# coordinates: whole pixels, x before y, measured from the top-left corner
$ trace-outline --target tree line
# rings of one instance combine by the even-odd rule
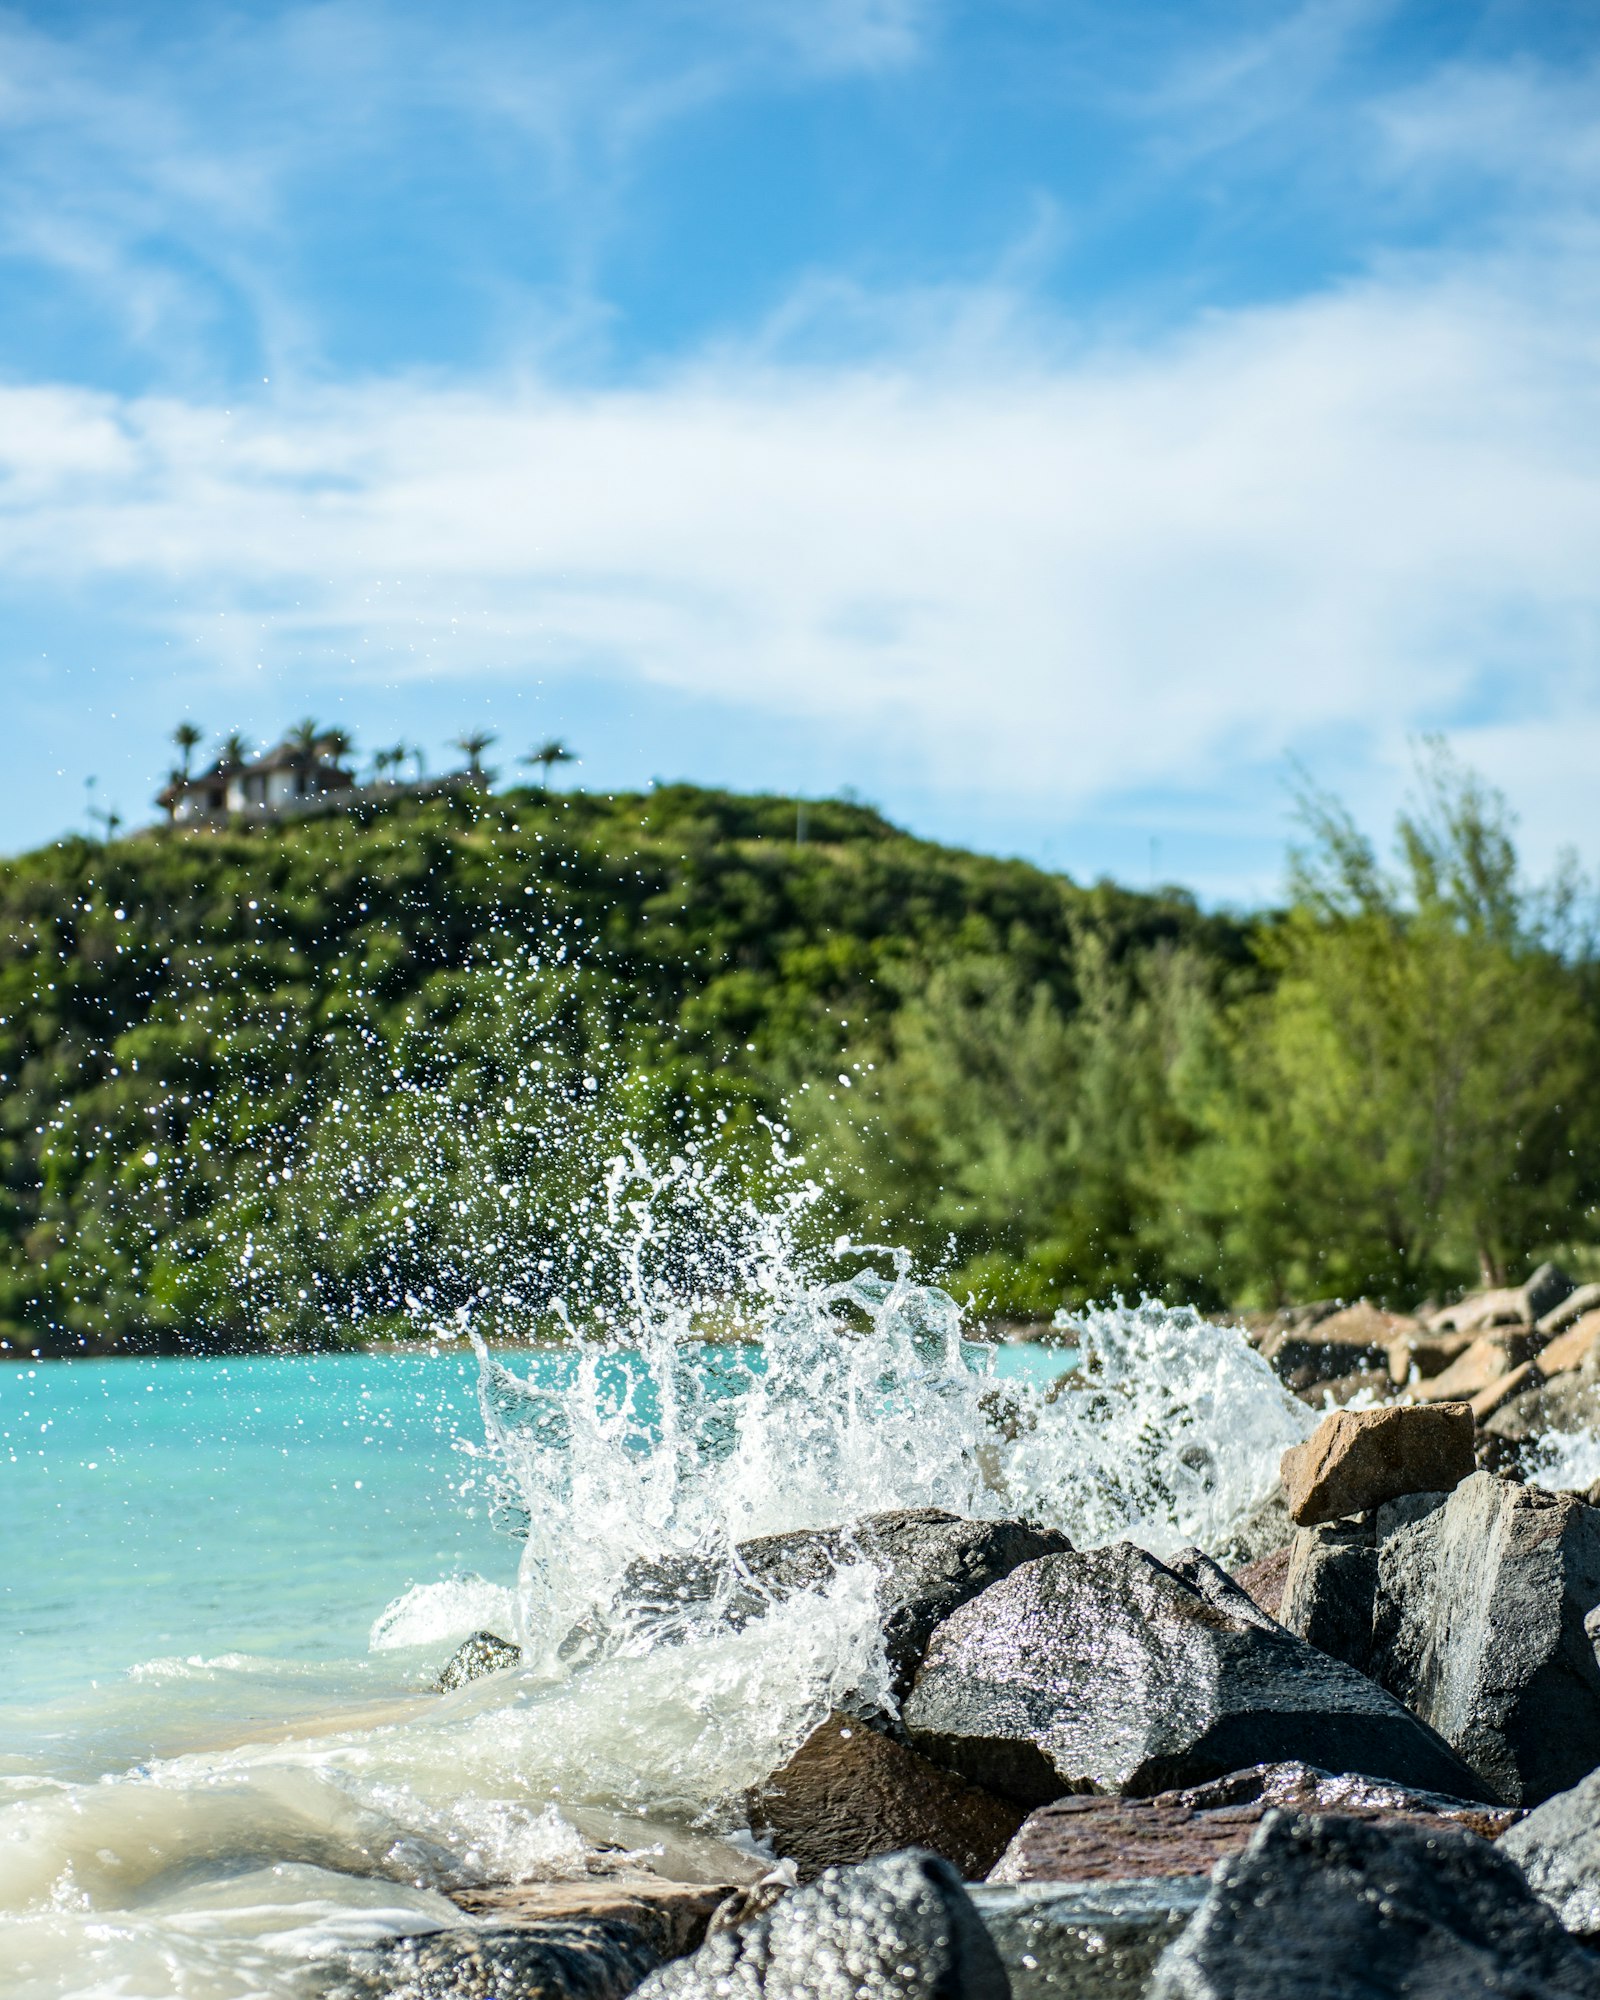
[[[1241,916],[1206,911],[1177,889],[1143,894],[921,842],[847,801],[812,802],[798,842],[794,802],[675,786],[606,798],[525,790],[366,799],[351,813],[282,825],[69,842],[0,865],[0,1336],[14,1351],[343,1339],[463,1308],[541,1329],[593,1240],[597,1161],[622,1133],[661,1156],[686,1143],[759,1181],[775,1130],[824,1188],[817,1228],[903,1244],[984,1314],[1031,1318],[1114,1294],[1163,1296],[1215,1309],[1364,1294],[1406,1307],[1550,1253],[1600,1276],[1600,964],[1590,891],[1571,868],[1534,883],[1521,870],[1504,801],[1435,751],[1386,860],[1336,802],[1308,794],[1282,906]]]

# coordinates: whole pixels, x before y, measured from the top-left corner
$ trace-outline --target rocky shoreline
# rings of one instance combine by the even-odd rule
[[[634,1565],[606,1619],[573,1634],[565,1651],[588,1658],[645,1639],[668,1645],[685,1615],[747,1621],[856,1558],[871,1562],[893,1688],[888,1712],[866,1699],[833,1712],[746,1800],[749,1827],[772,1864],[713,1841],[649,1868],[636,1853],[597,1858],[590,1880],[458,1891],[463,1927],[373,1946],[334,1974],[326,2000],[623,2000],[856,2000],[1044,2000],[1245,2000],[1600,1996],[1600,1505],[1524,1483],[1512,1413],[1600,1397],[1600,1293],[1544,1271],[1523,1287],[1404,1322],[1364,1304],[1255,1328],[1257,1348],[1301,1395],[1321,1390],[1333,1406],[1307,1441],[1285,1453],[1280,1487],[1222,1565],[1195,1548],[1159,1560],[1130,1541],[1079,1551],[1059,1531],[916,1508],[742,1544],[733,1577],[692,1561]],[[479,1633],[443,1668],[441,1690],[516,1667],[516,1648]]]

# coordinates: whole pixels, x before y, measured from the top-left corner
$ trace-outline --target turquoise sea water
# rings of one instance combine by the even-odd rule
[[[0,1471],[6,1551],[0,1575],[0,1747],[7,1713],[71,1695],[151,1661],[243,1654],[311,1663],[363,1656],[374,1619],[409,1587],[462,1574],[513,1583],[518,1546],[488,1524],[475,1358],[466,1348],[436,1354],[306,1356],[194,1361],[168,1358],[10,1365],[0,1369]],[[997,1373],[1046,1380],[1067,1365],[1060,1349],[1002,1348]],[[560,1355],[507,1356],[519,1372],[550,1374],[568,1365]]]

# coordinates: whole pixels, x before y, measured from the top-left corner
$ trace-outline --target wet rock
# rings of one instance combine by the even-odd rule
[[[1256,1560],[1232,1569],[1233,1578],[1258,1607],[1271,1617],[1281,1620],[1281,1604],[1293,1553],[1293,1544],[1289,1543]]]
[[[1008,1980],[999,1955],[956,1872],[938,1856],[912,1851],[830,1871],[746,1924],[713,1934],[694,1956],[657,1970],[639,1989],[639,2000],[1008,2000]]]
[[[1520,1327],[1478,1336],[1444,1372],[1416,1386],[1415,1393],[1422,1402],[1468,1401],[1534,1357],[1542,1342],[1529,1327]]]
[[[1600,1959],[1572,1939],[1528,1888],[1516,1866],[1489,1844],[1454,1828],[1374,1823],[1337,1816],[1273,1811],[1241,1854],[1221,1864],[1197,1916],[1158,1962],[1148,1990],[1151,2000],[1383,2000],[1591,2000],[1600,1980]]]
[[[1368,1365],[1359,1369],[1296,1391],[1302,1401],[1318,1411],[1341,1408],[1358,1399],[1376,1399],[1387,1402],[1394,1390],[1385,1366]]]
[[[828,1866],[856,1863],[913,1846],[938,1853],[968,1879],[986,1875],[1018,1827],[1021,1811],[934,1765],[913,1750],[847,1716],[834,1713],[808,1737],[787,1763],[750,1796],[750,1825],[780,1856],[795,1861],[802,1880],[811,1880]]]
[[[1375,1532],[1371,1521],[1329,1523],[1301,1530],[1293,1546],[1278,1614],[1281,1623],[1313,1646],[1365,1673],[1370,1663],[1378,1579],[1378,1561]]]
[[[1338,1309],[1307,1321],[1290,1314],[1259,1341],[1259,1350],[1286,1385],[1300,1393],[1358,1371],[1386,1370],[1387,1347],[1404,1326],[1397,1318],[1362,1302],[1353,1307]]]
[[[1553,1336],[1569,1329],[1588,1313],[1600,1310],[1600,1282],[1578,1285],[1561,1302],[1538,1319],[1537,1330],[1547,1336]]]
[[[1471,1397],[1466,1405],[1475,1424],[1481,1424],[1515,1397],[1539,1386],[1544,1380],[1538,1364],[1530,1359],[1524,1362]]]
[[[1200,1786],[1171,1791],[1148,1799],[1065,1798],[1030,1814],[988,1877],[995,1883],[1072,1882],[1208,1875],[1217,1861],[1244,1848],[1269,1810],[1284,1805],[1307,1811],[1334,1811],[1361,1818],[1456,1824],[1488,1840],[1516,1821],[1516,1812],[1353,1775],[1329,1773],[1296,1761],[1254,1766]]]
[[[449,1930],[392,1940],[352,1955],[322,1988],[321,2000],[506,2000],[620,2000],[662,1961],[645,1938],[629,1926],[598,1919],[508,1927]]]
[[[475,1680],[519,1664],[522,1658],[522,1648],[487,1631],[478,1631],[464,1641],[443,1668],[434,1685],[437,1692],[450,1692]]]
[[[1539,1352],[1538,1363],[1541,1374],[1547,1379],[1585,1368],[1600,1350],[1600,1306],[1577,1316],[1565,1330],[1556,1334]],[[1583,1288],[1600,1294],[1600,1286]]]
[[[1430,1408],[1399,1406],[1358,1411],[1342,1410],[1327,1418],[1308,1439],[1284,1453],[1280,1468],[1289,1514],[1298,1525],[1311,1525],[1361,1513],[1409,1492],[1446,1492],[1473,1472],[1473,1416],[1465,1404],[1449,1403]]]
[[[885,1643],[898,1694],[907,1687],[933,1630],[951,1612],[1022,1563],[1072,1548],[1065,1534],[1018,1520],[967,1520],[933,1507],[874,1514],[847,1527],[794,1531],[738,1544],[736,1571],[703,1558],[678,1558],[631,1564],[621,1585],[612,1624],[618,1629],[665,1626],[716,1604],[720,1615],[736,1627],[762,1615],[776,1600],[825,1584],[843,1563],[865,1560],[877,1567]],[[568,1656],[590,1649],[596,1635],[563,1645]]]
[[[1080,1884],[1035,1883],[1019,1886],[976,1885],[969,1892],[1008,1975],[1012,2000],[1140,2000],[1153,1967],[1166,1946],[1180,1936],[1203,1900],[1206,1883],[1193,1877]]]
[[[1572,1785],[1600,1762],[1600,1667],[1595,1641],[1600,1632],[1600,1512],[1580,1502],[1478,1472],[1443,1499],[1414,1496],[1378,1510],[1379,1583],[1370,1671],[1389,1690],[1447,1739],[1496,1796],[1511,1804],[1534,1804]]]
[[[713,1915],[739,1887],[733,1883],[691,1884],[661,1881],[637,1870],[582,1880],[521,1883],[457,1890],[451,1897],[464,1911],[498,1928],[513,1925],[538,1929],[549,1924],[601,1924],[636,1935],[658,1963],[689,1953],[702,1943]]]
[[[1439,1738],[1365,1676],[1277,1626],[1198,1551],[1182,1558],[1204,1589],[1130,1543],[1029,1563],[954,1613],[936,1632],[902,1715],[914,1746],[981,1786],[1032,1808],[1074,1791],[1148,1794],[1199,1782],[1254,1763],[1297,1759],[1336,1771],[1356,1771],[1467,1797],[1482,1796],[1480,1783]]]
[[[1280,1482],[1273,1490],[1233,1527],[1216,1549],[1217,1557],[1224,1567],[1233,1570],[1270,1554],[1292,1541],[1294,1530]]]
[[[1500,1847],[1522,1870],[1531,1887],[1551,1907],[1568,1931],[1600,1941],[1600,1773],[1598,1769],[1572,1788],[1547,1799],[1506,1835]]]

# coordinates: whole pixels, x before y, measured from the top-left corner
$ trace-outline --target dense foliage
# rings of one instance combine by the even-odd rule
[[[462,1307],[542,1324],[584,1250],[599,1162],[628,1133],[654,1158],[685,1146],[759,1180],[774,1127],[830,1189],[818,1223],[907,1244],[990,1311],[1036,1313],[1114,1292],[1160,1291],[1214,1305],[1334,1290],[1410,1297],[1593,1233],[1600,1087],[1594,952],[1573,921],[1575,899],[1525,891],[1494,799],[1443,773],[1429,814],[1405,822],[1403,873],[1392,880],[1337,812],[1317,808],[1289,910],[1248,923],[1203,913],[1180,892],[1141,895],[912,840],[863,806],[812,803],[801,842],[793,803],[674,787],[611,798],[457,790],[223,832],[156,829],[105,845],[73,841],[0,865],[0,1340],[52,1353],[138,1342],[310,1340],[415,1323]]]

